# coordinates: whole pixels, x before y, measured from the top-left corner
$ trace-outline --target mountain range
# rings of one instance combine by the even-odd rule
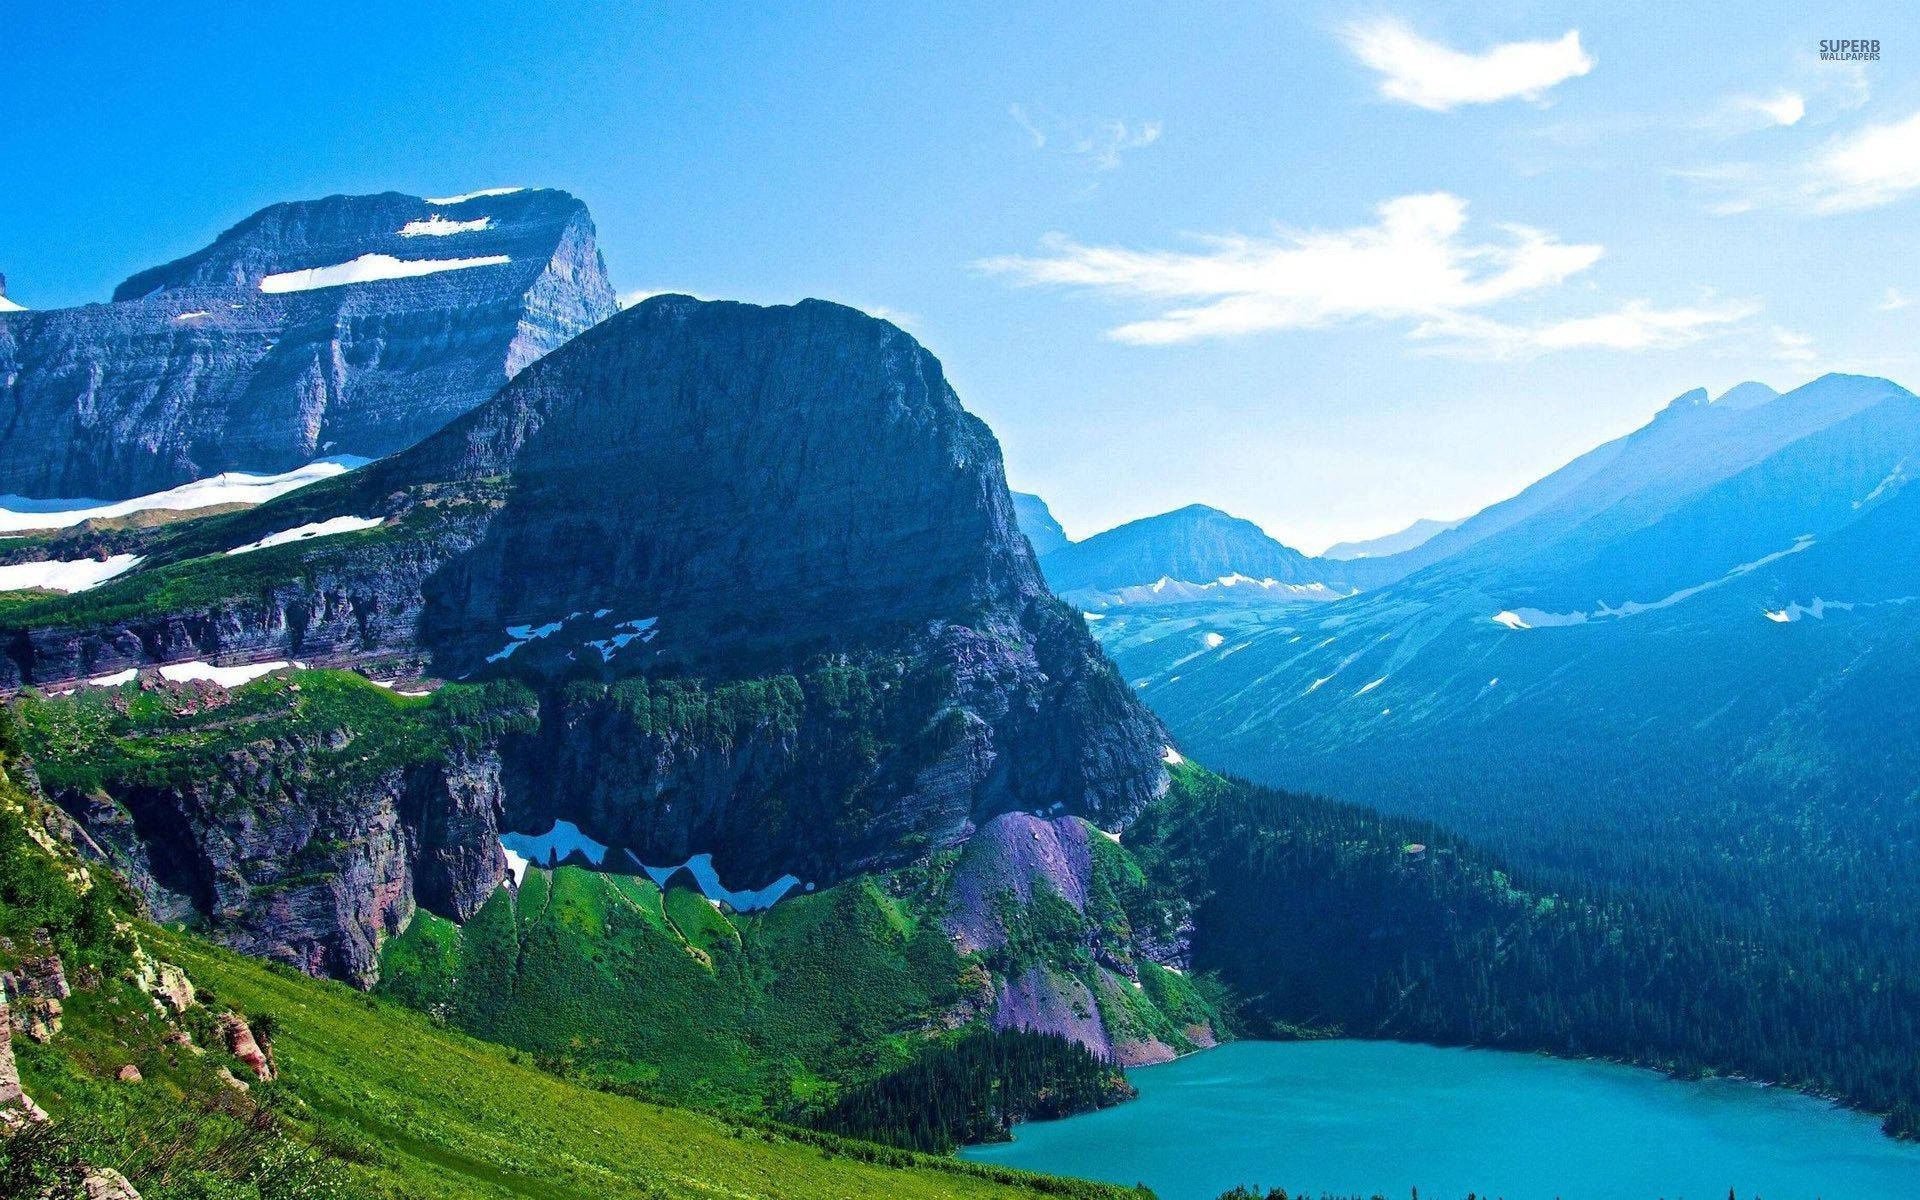
[[[661,294],[616,314],[583,206],[558,191],[490,191],[457,198],[341,197],[265,209],[196,255],[133,277],[108,305],[0,317],[19,422],[0,443],[0,487],[23,496],[174,497],[10,517],[0,572],[0,1009],[31,1048],[0,1040],[0,1122],[40,1126],[34,1096],[56,1113],[49,1171],[114,1160],[142,1180],[170,1178],[144,1147],[241,1135],[294,1170],[405,1195],[541,1194],[1112,1195],[914,1156],[1128,1095],[1119,1066],[1163,1061],[1234,1036],[1388,1036],[1619,1058],[1687,1073],[1735,1072],[1837,1095],[1920,1130],[1912,913],[1914,650],[1920,400],[1888,381],[1832,375],[1782,396],[1756,385],[1680,397],[1652,422],[1460,524],[1339,558],[1302,556],[1248,522],[1199,504],[1071,543],[1039,498],[1009,492],[995,436],[960,403],[939,361],[893,324],[817,299],[773,308]],[[1219,775],[1195,762],[1377,804],[1390,814]],[[211,1195],[240,1167],[188,1146]],[[103,379],[101,407],[72,394],[75,374]]]
[[[1713,399],[1701,390],[1678,397],[1642,429],[1588,453],[1515,496],[1398,556],[1404,578],[1311,611],[1256,613],[1223,608],[1161,620],[1109,618],[1095,628],[1186,750],[1230,769],[1293,786],[1325,789],[1489,837],[1535,864],[1681,888],[1716,906],[1826,921],[1856,940],[1884,936],[1912,915],[1914,871],[1904,848],[1920,831],[1908,801],[1920,784],[1920,758],[1898,730],[1915,719],[1908,686],[1920,634],[1912,473],[1920,458],[1920,400],[1888,380],[1830,374],[1783,395],[1752,383]]]

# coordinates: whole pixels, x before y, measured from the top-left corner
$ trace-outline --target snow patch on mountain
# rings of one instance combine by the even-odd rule
[[[1288,583],[1271,578],[1255,579],[1235,572],[1207,581],[1178,580],[1164,576],[1152,583],[1107,590],[1086,590],[1070,593],[1069,598],[1090,610],[1135,605],[1158,605],[1210,601],[1233,603],[1297,602],[1320,603],[1340,599],[1353,593],[1336,590],[1323,583]]]
[[[1900,596],[1877,601],[1856,602],[1826,600],[1816,596],[1810,603],[1790,602],[1781,609],[1764,611],[1765,618],[1773,622],[1783,624],[1792,623],[1807,617],[1822,621],[1828,611],[1845,612],[1887,606],[1901,606],[1920,600],[1920,596]]]
[[[0,495],[0,533],[65,528],[85,521],[114,518],[148,510],[184,511],[224,504],[257,504],[312,483],[350,471],[371,460],[354,456],[338,456],[316,460],[291,471],[270,475],[228,472],[155,493],[113,502],[90,499],[38,499],[13,495]]]
[[[426,198],[426,202],[433,205],[450,206],[481,198],[514,194],[525,190],[525,187],[498,187],[478,190],[450,197],[438,198]]]
[[[510,641],[500,650],[487,656],[486,662],[499,662],[510,658],[514,652],[533,641],[543,639],[559,631],[565,623],[565,619],[538,626],[522,625],[507,627],[505,631]]]
[[[658,634],[656,617],[646,617],[615,624],[616,632],[605,639],[590,640],[582,644],[599,651],[603,661],[610,661],[614,654],[634,641],[649,642]],[[601,610],[597,615],[603,615],[609,610]]]
[[[269,535],[251,543],[226,551],[229,557],[275,546],[348,532],[360,531],[377,527],[383,523],[384,518],[365,518],[350,516],[342,516],[304,525]]]
[[[537,835],[510,833],[501,835],[500,841],[504,851],[521,856],[524,861],[540,866],[556,865],[577,852],[595,867],[603,864],[610,847],[591,838],[572,822],[557,819],[548,833]]]
[[[423,220],[413,220],[404,224],[398,232],[403,237],[434,236],[449,236],[464,233],[481,231],[491,227],[492,217],[483,217],[465,221],[457,221],[438,214],[433,214]]]
[[[759,911],[771,907],[797,886],[812,890],[793,874],[785,874],[762,888],[745,890],[729,889],[722,884],[712,862],[712,855],[707,853],[693,855],[682,863],[663,866],[647,865],[630,851],[626,851],[627,857],[664,890],[674,874],[684,869],[692,875],[702,895],[710,901],[723,902],[739,912]]]
[[[164,665],[159,668],[160,676],[172,682],[208,681],[224,688],[234,688],[278,670],[299,665],[282,660],[228,667],[215,667],[203,661],[194,661]]]
[[[260,281],[260,290],[271,295],[355,284],[415,277],[445,272],[506,264],[511,260],[505,255],[491,255],[468,258],[404,260],[385,254],[369,253],[344,263],[266,275]]]
[[[1713,589],[1788,556],[1809,549],[1815,542],[1814,535],[1806,534],[1796,539],[1792,546],[1736,566],[1719,578],[1678,590],[1658,600],[1650,602],[1627,601],[1617,606],[1602,602],[1596,610],[1556,613],[1525,607],[1498,614],[1492,619],[1511,628],[1534,628],[1572,625],[1599,620],[1627,618],[1670,607],[1701,593]],[[1515,625],[1505,618],[1520,622]]]
[[[0,567],[0,592],[33,589],[70,593],[91,589],[133,568],[142,560],[142,555],[120,554],[102,560],[88,559],[30,562]]]

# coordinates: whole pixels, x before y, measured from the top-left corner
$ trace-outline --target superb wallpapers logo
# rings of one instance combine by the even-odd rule
[[[1824,61],[1878,61],[1880,57],[1880,42],[1876,39],[1839,39],[1835,40],[1821,40],[1819,44],[1820,58]]]

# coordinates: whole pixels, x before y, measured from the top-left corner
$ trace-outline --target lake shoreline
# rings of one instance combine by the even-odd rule
[[[1868,1115],[1794,1089],[1728,1076],[1689,1079],[1600,1058],[1377,1039],[1242,1039],[1128,1073],[1140,1090],[1138,1099],[1090,1114],[1017,1126],[1013,1142],[962,1150],[962,1159],[1131,1186],[1143,1182],[1167,1200],[1210,1200],[1239,1184],[1312,1185],[1307,1194],[1405,1194],[1409,1185],[1435,1196],[1489,1191],[1513,1200],[1596,1200],[1737,1194],[1780,1198],[1848,1195],[1853,1200],[1905,1200],[1920,1174],[1920,1146],[1884,1136]]]

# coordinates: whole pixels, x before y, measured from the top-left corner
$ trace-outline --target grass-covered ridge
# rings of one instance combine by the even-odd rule
[[[426,699],[401,696],[349,671],[297,670],[273,674],[232,690],[207,685],[88,687],[70,696],[50,697],[29,690],[12,705],[22,745],[49,790],[107,791],[136,786],[186,785],[213,776],[223,757],[249,744],[295,741],[316,747],[312,773],[347,788],[357,779],[405,764],[429,761],[454,747],[479,745],[509,729],[531,729],[535,700],[525,687],[505,680],[481,685],[448,684]]]
[[[1137,987],[1123,983],[1095,958],[1097,944],[1109,964],[1129,955],[1133,931],[1110,886],[1100,887],[1084,915],[1056,895],[1002,914],[1013,937],[1001,952],[961,953],[943,922],[951,902],[946,885],[959,855],[947,851],[914,868],[853,879],[749,915],[720,910],[687,886],[656,887],[648,878],[568,866],[529,869],[517,890],[502,886],[464,927],[422,911],[383,949],[379,989],[472,1034],[520,1048],[552,1067],[629,1088],[805,1121],[821,1118],[852,1087],[913,1069],[989,1028],[997,980],[1033,964],[1088,985],[1087,994],[1114,1037],[1193,1049],[1189,1034],[1204,1028],[1208,1045],[1226,1022],[1185,976],[1141,960]],[[1101,839],[1113,877],[1144,890],[1145,877],[1119,848]],[[1078,1088],[1074,1105],[1110,1101],[1114,1088]]]

